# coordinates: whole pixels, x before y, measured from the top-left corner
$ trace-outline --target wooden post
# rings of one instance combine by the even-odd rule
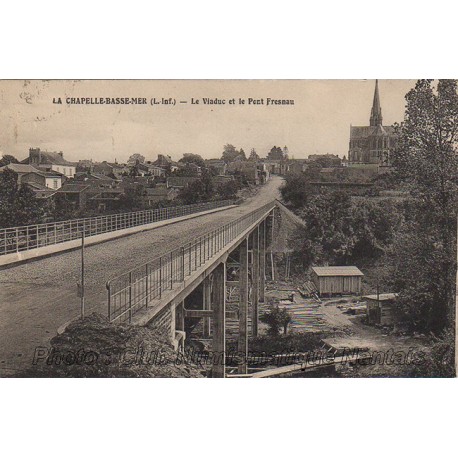
[[[208,275],[203,282],[203,310],[211,310],[211,285],[210,278]],[[203,318],[203,334],[204,338],[208,338],[210,335],[210,318]]]
[[[255,337],[258,335],[258,313],[259,291],[259,278],[260,274],[259,267],[259,227],[258,225],[252,234],[252,254],[253,258],[252,269],[252,330],[252,336]]]
[[[247,374],[247,368],[248,342],[248,241],[246,238],[241,244],[239,248],[240,252],[239,285],[240,294],[239,301],[239,330],[238,351],[240,355],[245,355],[244,360],[239,361],[238,370],[238,374]]]
[[[266,257],[266,220],[264,220],[261,225],[260,249],[260,280],[259,289],[260,293],[259,298],[260,302],[265,303],[265,279]]]
[[[274,219],[275,210],[272,211],[271,228],[271,247],[270,251],[271,265],[271,277],[272,281],[275,281],[275,277],[274,258],[273,252],[274,232],[274,225],[275,217]]]
[[[213,354],[212,377],[215,378],[225,378],[225,311],[226,289],[226,263],[222,262],[214,271],[213,284],[214,293],[212,326],[213,326],[212,348]]]

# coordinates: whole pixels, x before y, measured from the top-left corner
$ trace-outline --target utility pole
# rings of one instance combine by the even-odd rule
[[[85,241],[84,226],[82,232],[81,254],[81,318],[84,318],[85,312],[85,294],[84,290],[85,284],[85,261],[84,257],[85,251]]]

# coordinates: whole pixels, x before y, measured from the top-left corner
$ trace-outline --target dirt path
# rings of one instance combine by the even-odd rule
[[[14,373],[16,369],[26,367],[31,364],[35,347],[46,343],[55,334],[58,327],[79,315],[79,300],[76,295],[76,285],[80,275],[80,251],[73,251],[16,266],[0,271],[0,313],[2,318],[0,324],[0,376]],[[86,303],[88,312],[97,311],[106,315],[106,293],[105,284],[108,279],[131,269],[182,245],[209,231],[214,229],[256,209],[278,197],[278,188],[282,180],[274,176],[259,192],[239,207],[158,228],[119,239],[88,247],[86,251]]]

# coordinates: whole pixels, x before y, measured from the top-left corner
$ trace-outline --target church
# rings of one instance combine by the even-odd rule
[[[380,166],[389,166],[389,149],[393,147],[396,140],[396,135],[392,126],[383,126],[383,122],[378,83],[376,79],[374,95],[369,124],[369,126],[350,126],[350,139],[348,159],[349,166],[359,164],[372,164]]]

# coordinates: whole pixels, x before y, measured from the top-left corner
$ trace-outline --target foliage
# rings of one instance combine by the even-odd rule
[[[425,349],[421,363],[414,366],[413,371],[409,376],[418,377],[441,377],[456,378],[455,362],[455,333],[452,327],[446,327],[438,337],[432,335],[430,341],[430,345],[428,349]]]
[[[8,227],[33,224],[43,222],[46,213],[47,203],[36,198],[31,190],[26,186],[18,186],[17,180],[18,178],[16,173],[7,169],[0,174],[0,227]]]
[[[284,155],[283,151],[281,147],[273,146],[269,152],[267,158],[271,160],[280,160],[284,159]]]
[[[341,164],[341,160],[338,156],[330,155],[321,155],[317,157],[312,160],[321,167],[323,168],[340,166]]]
[[[247,159],[250,161],[256,161],[260,159],[260,158],[255,149],[253,148],[252,147],[249,158]]]
[[[192,162],[186,162],[184,166],[174,171],[171,175],[172,176],[190,177],[194,177],[199,176],[199,171],[196,166],[198,165]]]
[[[395,230],[404,216],[399,204],[391,202],[381,202],[364,199],[353,202],[348,194],[336,191],[308,196],[305,204],[298,212],[304,222],[304,227],[298,229],[292,239],[292,244],[294,248],[294,259],[306,268],[314,264],[323,263],[342,265],[357,263],[365,260],[381,258],[392,242]]]
[[[233,162],[239,155],[240,154],[235,147],[231,144],[226,144],[224,147],[223,153],[221,159],[225,161],[226,163]]]
[[[2,157],[0,160],[0,167],[2,167],[11,163],[16,164],[20,163],[19,162],[15,157],[11,155],[6,154],[2,156]]]
[[[200,155],[191,153],[185,153],[181,159],[177,162],[186,163],[186,164],[190,163],[195,164],[200,167],[203,168],[205,167],[205,163],[203,158]]]
[[[417,204],[411,215],[412,224],[401,234],[398,246],[402,249],[405,259],[402,263],[398,263],[398,272],[416,272],[409,280],[405,274],[400,279],[397,285],[401,294],[401,304],[404,312],[408,312],[414,326],[426,326],[438,330],[454,320],[455,300],[456,248],[456,227],[458,200],[458,152],[456,146],[458,138],[458,105],[457,84],[456,80],[441,80],[436,84],[431,80],[419,80],[416,85],[406,96],[407,103],[404,123],[397,127],[398,139],[396,147],[391,153],[391,161],[395,169],[395,177],[407,187]],[[417,316],[420,308],[427,314],[421,321]],[[415,231],[408,235],[407,230]]]
[[[145,157],[142,155],[138,153],[135,153],[130,156],[128,160],[129,163],[138,164],[143,164],[145,161]]]
[[[285,181],[280,188],[280,191],[284,202],[289,203],[295,208],[299,208],[305,204],[306,204],[308,198],[311,193],[311,189],[309,183],[309,177],[305,174],[290,174],[285,177]]]
[[[280,354],[311,351],[320,348],[322,344],[321,338],[325,337],[319,333],[304,332],[304,333],[295,332],[284,335],[272,336],[268,335],[264,336],[253,337],[249,339],[249,348],[250,352],[264,352],[268,354]]]
[[[133,211],[137,211],[141,210],[145,208],[145,206],[143,198],[145,193],[145,187],[142,185],[136,185],[138,186],[125,188],[124,193],[120,194],[119,207],[120,211],[124,211],[128,212]]]
[[[268,325],[268,334],[271,336],[277,336],[280,332],[281,329],[283,329],[283,333],[287,335],[287,330],[288,326],[292,319],[286,308],[280,308],[278,305],[270,307],[269,311],[260,316],[260,321]]]
[[[191,183],[183,189],[180,192],[177,197],[185,205],[208,201],[213,199],[214,189],[213,183],[209,174],[204,174],[201,178]]]
[[[239,183],[235,180],[232,180],[225,183],[220,184],[217,188],[217,192],[219,195],[223,200],[232,199],[236,197],[238,191],[239,191],[240,187]]]

